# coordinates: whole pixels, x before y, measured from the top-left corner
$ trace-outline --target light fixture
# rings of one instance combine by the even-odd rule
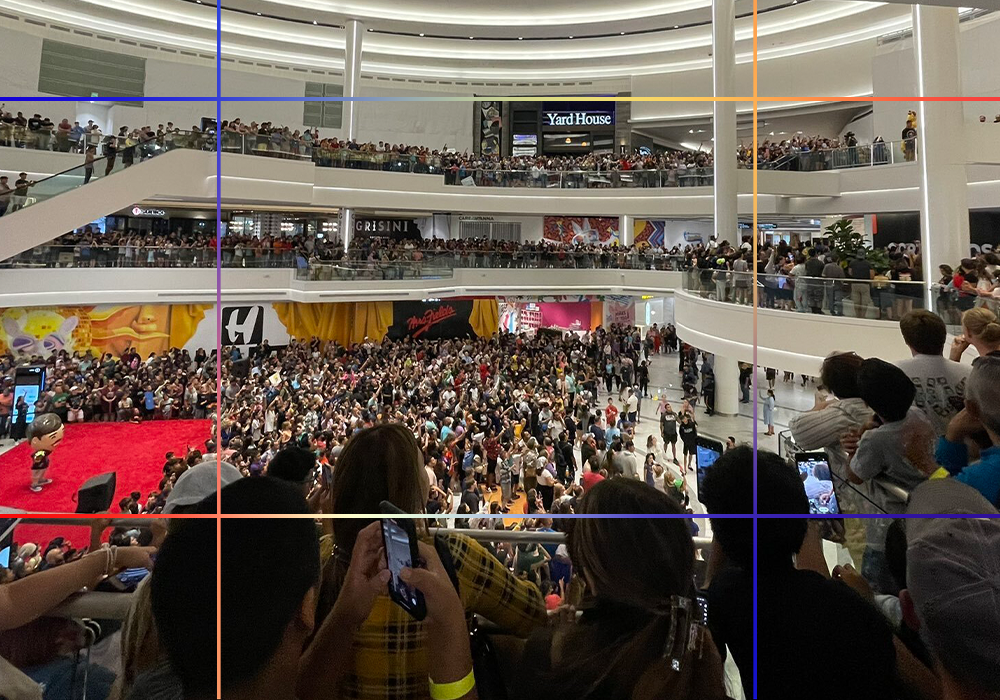
[[[472,40],[475,38],[472,36],[470,36],[469,39]]]
[[[575,38],[571,35],[567,38],[571,39]]]
[[[566,137],[565,142],[565,143],[570,144],[572,143],[572,139],[570,137]]]
[[[419,35],[420,37],[424,37],[425,36],[424,33],[420,33]]]
[[[626,33],[623,31],[621,31],[620,34],[623,35]]]
[[[261,16],[261,12],[257,12],[256,14],[257,16]]]
[[[523,37],[518,37],[518,40],[523,40]]]
[[[674,25],[674,29],[678,29],[679,27],[679,25]]]
[[[313,23],[314,25],[318,25],[318,21],[314,20],[313,19]]]

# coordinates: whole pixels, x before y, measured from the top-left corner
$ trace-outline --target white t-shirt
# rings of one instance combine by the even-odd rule
[[[932,424],[938,437],[944,435],[949,422],[963,407],[965,385],[971,370],[971,366],[952,361],[944,357],[918,354],[911,358],[899,361],[895,364],[909,377],[916,387],[914,405],[920,409]]]
[[[638,399],[635,394],[631,394],[627,400],[627,412],[630,413],[636,412],[638,404]]]

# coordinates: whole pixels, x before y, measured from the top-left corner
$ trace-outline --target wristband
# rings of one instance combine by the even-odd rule
[[[933,480],[946,478],[950,476],[950,472],[943,467],[939,467],[935,472],[930,475],[929,479]]]
[[[467,676],[460,680],[452,683],[438,684],[428,677],[430,694],[432,700],[458,700],[475,688],[475,683],[474,670],[470,670]]]

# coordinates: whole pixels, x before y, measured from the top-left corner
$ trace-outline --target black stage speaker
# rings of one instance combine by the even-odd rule
[[[110,472],[90,478],[79,488],[76,513],[100,513],[110,511],[114,498],[116,487],[116,472]]]

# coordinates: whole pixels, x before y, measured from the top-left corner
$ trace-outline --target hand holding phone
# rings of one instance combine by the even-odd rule
[[[363,529],[357,536],[344,582],[332,612],[354,629],[359,627],[369,615],[376,598],[385,592],[385,588],[390,578],[390,574],[385,565],[380,521],[375,522]]]
[[[417,620],[422,620],[426,617],[427,611],[423,594],[401,578],[401,572],[405,569],[414,569],[420,560],[416,530],[412,519],[399,517],[406,514],[389,502],[383,501],[380,505],[380,509],[383,514],[397,517],[386,517],[381,520],[381,525],[386,567],[389,571],[388,592],[390,598]]]
[[[444,627],[451,625],[461,628],[465,626],[465,613],[463,605],[453,582],[434,547],[424,542],[417,542],[419,555],[426,568],[403,568],[399,575],[402,581],[416,590],[424,598],[426,619],[429,624]]]

